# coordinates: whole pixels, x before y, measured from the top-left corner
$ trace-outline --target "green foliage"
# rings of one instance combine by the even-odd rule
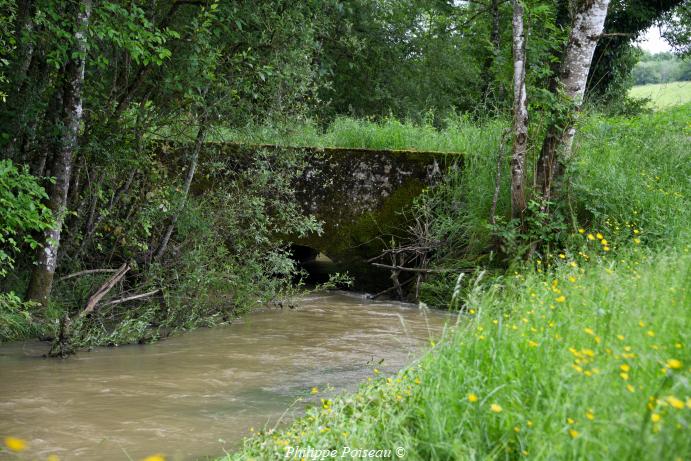
[[[50,212],[41,202],[46,196],[44,190],[28,172],[26,168],[19,169],[9,160],[0,160],[0,277],[5,277],[15,267],[15,259],[22,249],[35,250],[39,244],[34,238],[35,234],[50,227],[53,221]],[[32,304],[23,302],[13,291],[0,293],[0,342],[24,338],[38,331],[32,320]]]
[[[293,181],[304,169],[303,154],[294,151],[258,152],[244,164],[238,159],[227,159],[211,149],[200,166],[199,174],[208,188],[202,194],[190,198],[177,220],[168,256],[152,264],[134,268],[136,273],[128,283],[142,293],[161,290],[143,302],[103,305],[86,321],[74,327],[74,346],[113,345],[151,341],[180,331],[227,322],[258,305],[288,296],[292,293],[291,281],[296,270],[282,235],[303,235],[320,230],[320,225],[311,217],[304,216],[294,198]],[[103,229],[112,229],[112,239],[107,234],[98,239],[101,247],[94,248],[102,255],[90,255],[99,259],[108,254],[118,254],[136,258],[151,246],[146,236],[158,237],[162,232],[161,223],[166,224],[177,208],[171,204],[180,179],[168,178],[168,184],[158,190],[155,181],[147,186],[153,189],[139,191],[151,201],[126,223],[118,214],[105,217]],[[57,299],[62,309],[74,314],[73,306],[84,305],[87,295],[104,280],[102,276],[80,282],[82,289],[71,282],[58,287]],[[122,231],[125,225],[141,229],[139,240],[135,231]]]
[[[0,277],[4,277],[14,266],[14,257],[24,244],[31,249],[37,248],[38,244],[31,233],[48,229],[52,223],[52,217],[49,210],[41,203],[47,196],[44,190],[28,172],[27,168],[18,168],[9,160],[0,160]]]
[[[687,81],[691,80],[691,61],[687,60],[683,60],[670,53],[660,53],[656,54],[644,54],[640,60],[635,66],[632,71],[632,77],[635,85],[642,85],[664,83],[679,81]]]
[[[6,293],[0,293],[0,343],[28,338],[41,332],[41,328],[34,320],[35,306],[31,303],[23,302],[21,298],[11,291]]]

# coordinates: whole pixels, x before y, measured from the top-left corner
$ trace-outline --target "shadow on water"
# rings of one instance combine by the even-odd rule
[[[170,460],[190,460],[205,456],[217,456],[234,447],[249,433],[249,428],[273,427],[282,416],[285,421],[301,413],[306,402],[318,400],[326,386],[333,386],[336,391],[352,390],[377,367],[386,373],[392,373],[411,361],[430,340],[440,335],[444,325],[451,317],[443,313],[423,311],[396,303],[367,301],[361,294],[334,293],[303,298],[296,310],[258,310],[226,327],[198,330],[151,345],[96,349],[64,361],[39,358],[48,348],[40,342],[17,343],[0,346],[0,437],[13,436],[28,440],[28,457],[44,459],[53,452],[66,461],[87,459],[112,460],[140,459],[152,453],[165,453]],[[315,396],[309,392],[315,385],[321,392]]]

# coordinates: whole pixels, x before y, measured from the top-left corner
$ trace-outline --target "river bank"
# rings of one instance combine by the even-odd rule
[[[529,272],[496,280],[474,294],[467,317],[420,361],[392,378],[376,376],[362,385],[357,393],[341,396],[314,407],[285,430],[264,433],[246,440],[242,449],[223,460],[283,459],[290,449],[336,450],[339,454],[344,447],[401,450],[406,460],[496,458],[519,459],[684,459],[691,455],[691,442],[686,433],[691,417],[689,334],[690,330],[688,293],[691,258],[688,244],[655,252],[640,249],[632,240],[626,253],[616,258],[592,255],[588,263],[580,256],[566,258],[552,274]]]

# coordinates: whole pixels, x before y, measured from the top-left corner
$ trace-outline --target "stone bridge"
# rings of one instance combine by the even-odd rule
[[[295,257],[303,262],[321,253],[332,260],[340,272],[348,271],[355,279],[358,288],[372,290],[388,285],[389,274],[368,264],[367,260],[381,253],[384,248],[384,241],[390,241],[392,235],[402,236],[408,222],[404,212],[409,209],[415,198],[425,189],[441,178],[443,171],[460,161],[460,155],[447,153],[351,148],[298,148],[308,151],[308,165],[295,186],[297,197],[306,213],[313,215],[323,223],[323,232],[319,235],[314,234],[307,237],[287,236],[293,241]],[[227,158],[246,157],[249,151],[260,149],[279,150],[287,148],[269,145],[249,146],[223,144],[223,151]]]

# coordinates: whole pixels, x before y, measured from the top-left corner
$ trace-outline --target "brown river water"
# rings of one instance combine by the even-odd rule
[[[190,460],[223,455],[224,451],[236,448],[251,429],[271,428],[300,414],[306,402],[317,401],[327,386],[334,386],[325,396],[344,390],[353,390],[377,368],[386,373],[392,373],[411,361],[456,318],[445,314],[389,302],[372,302],[359,295],[337,293],[304,297],[296,310],[258,310],[225,327],[196,330],[155,344],[96,349],[65,360],[41,358],[49,346],[38,341],[0,345],[0,440],[9,435],[27,440],[27,450],[19,457],[0,452],[0,459],[44,459],[55,453],[62,460],[138,460],[150,454],[161,453],[169,460]],[[311,395],[310,389],[315,386],[320,389],[319,395]]]

